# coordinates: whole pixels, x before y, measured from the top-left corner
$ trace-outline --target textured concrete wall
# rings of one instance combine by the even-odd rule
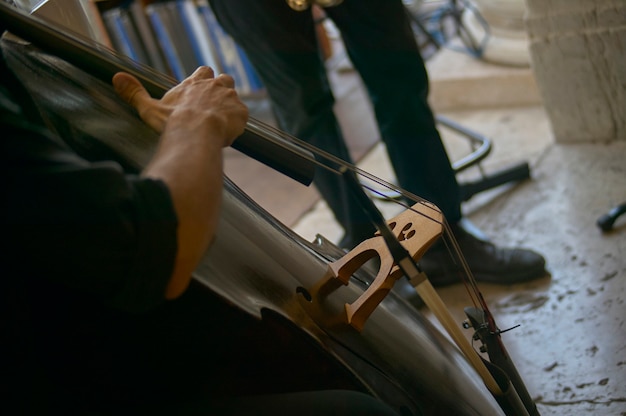
[[[532,65],[543,102],[552,124],[556,142],[565,142],[603,140],[626,140],[626,0],[526,0],[527,6],[526,24],[530,40],[530,52]]]

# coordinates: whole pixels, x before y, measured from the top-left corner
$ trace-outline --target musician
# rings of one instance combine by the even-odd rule
[[[224,325],[222,316],[210,313],[212,306],[203,304],[205,315],[197,319],[179,319],[194,316],[187,301],[191,274],[214,236],[219,216],[223,180],[222,150],[244,131],[249,112],[234,90],[234,79],[203,66],[159,100],[152,99],[135,78],[122,72],[115,75],[113,84],[120,97],[132,105],[147,124],[160,133],[160,141],[152,159],[139,175],[126,173],[117,163],[108,161],[91,163],[80,157],[44,126],[29,95],[1,58],[0,63],[0,120],[2,128],[2,157],[0,165],[3,181],[2,227],[5,245],[2,254],[2,287],[0,300],[0,408],[4,414],[273,414],[331,414],[393,414],[383,403],[361,393],[338,391],[217,400],[203,396],[218,363],[211,359],[211,342],[218,344],[219,338],[204,340],[197,334],[214,319],[216,329]]]
[[[404,189],[437,205],[446,217],[474,275],[477,280],[503,284],[528,281],[545,275],[545,262],[542,256],[530,250],[500,248],[478,238],[463,227],[459,186],[439,134],[428,100],[428,80],[427,73],[404,7],[402,0],[344,0],[340,1],[318,1],[319,4],[340,3],[333,7],[326,7],[324,11],[340,30],[348,55],[363,81],[371,98],[381,135],[400,185]],[[310,11],[295,11],[283,0],[209,0],[218,20],[246,52],[268,91],[279,126],[284,130],[347,161],[350,157],[333,110],[334,99],[317,43],[314,18]],[[346,233],[338,245],[349,249],[373,235],[375,230],[340,178],[333,174],[321,170],[316,173],[315,184]],[[434,285],[450,284],[459,281],[458,269],[442,244],[427,252],[420,264]]]

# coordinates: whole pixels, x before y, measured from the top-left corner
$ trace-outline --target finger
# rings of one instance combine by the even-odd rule
[[[216,79],[220,84],[228,88],[234,88],[235,84],[234,78],[232,76],[225,74],[220,74]]]
[[[136,108],[137,108],[147,101],[152,99],[139,80],[135,77],[127,73],[121,72],[115,74],[112,80],[113,85],[116,92],[122,99]]]
[[[195,70],[189,78],[214,78],[214,73],[213,69],[207,66],[200,66]]]

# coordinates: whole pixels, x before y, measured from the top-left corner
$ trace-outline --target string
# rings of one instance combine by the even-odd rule
[[[315,158],[310,158],[312,163],[337,175],[342,175],[342,170],[346,169],[382,187],[395,192],[401,195],[408,200],[425,205],[431,205],[429,201],[372,174],[327,152],[270,125],[255,120],[254,122],[263,127],[266,133],[278,135],[285,140],[309,151],[317,156],[339,165],[342,168],[333,168],[330,164],[326,164]],[[473,275],[469,266],[452,231],[444,215],[443,224],[445,232],[443,240],[448,253],[461,269],[459,275],[460,279],[464,284],[469,297],[474,306],[480,305],[487,315],[490,315],[485,301],[478,287],[477,281]],[[359,185],[388,202],[396,204],[416,214],[435,222],[440,223],[438,219],[433,218],[424,213],[417,210],[399,198],[391,198],[384,193],[362,182]]]
[[[19,35],[39,45],[44,44],[61,58],[67,59],[68,55],[76,58],[78,50],[84,70],[96,72],[106,79],[110,72],[126,71],[140,79],[150,94],[157,97],[178,84],[177,80],[170,76],[132,59],[69,29],[59,27],[19,11],[6,3],[0,2],[0,15],[6,26],[18,29]],[[246,127],[264,139],[285,150],[293,152],[294,147],[307,150],[314,156],[299,155],[317,166],[337,175],[341,175],[341,170],[345,169],[382,187],[396,192],[408,201],[433,206],[430,202],[408,191],[390,183],[358,167],[268,124],[251,117]],[[447,221],[444,216],[443,224],[445,231],[443,240],[447,251],[458,264],[461,270],[460,276],[474,305],[481,305],[492,324],[494,319],[489,312],[485,301]],[[361,181],[361,186],[385,200],[396,204],[432,221],[438,221],[415,209],[400,199],[392,198]],[[85,62],[84,56],[97,58],[98,62]],[[496,332],[495,323],[492,329]]]
[[[26,14],[5,3],[0,2],[0,17],[11,30],[17,30],[18,34],[39,46],[42,44],[51,49],[62,58],[66,59],[70,56],[75,59],[79,50],[82,59],[83,69],[104,72],[115,72],[124,71],[136,76],[153,96],[159,96],[179,83],[176,79],[149,66],[135,61],[130,58],[91,39],[80,34]],[[427,201],[327,152],[257,119],[250,117],[247,124],[247,128],[278,147],[291,152],[294,147],[310,151],[314,156],[310,157],[306,154],[300,155],[308,161],[336,175],[341,175],[339,168],[344,167],[356,174],[380,186],[396,192],[414,203],[429,203]],[[406,203],[385,198],[389,201],[400,205],[406,209],[412,210]],[[90,56],[98,62],[86,62]],[[375,189],[365,186],[370,191],[379,194]],[[98,68],[96,64],[108,66],[108,68]],[[77,61],[73,58],[72,63]]]

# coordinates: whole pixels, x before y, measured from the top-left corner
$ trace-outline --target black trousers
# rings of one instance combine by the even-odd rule
[[[381,135],[400,186],[408,191],[437,205],[451,223],[461,219],[459,187],[428,103],[428,76],[401,0],[345,0],[339,6],[326,8],[326,12],[341,32],[348,55],[362,79],[371,99]],[[280,127],[289,133],[349,162],[350,157],[333,110],[334,99],[316,38],[314,21],[310,11],[298,12],[291,9],[284,0],[209,0],[220,24],[244,49],[266,87]],[[334,174],[320,169],[314,183],[346,232],[346,246],[371,236],[374,230],[340,178]]]

